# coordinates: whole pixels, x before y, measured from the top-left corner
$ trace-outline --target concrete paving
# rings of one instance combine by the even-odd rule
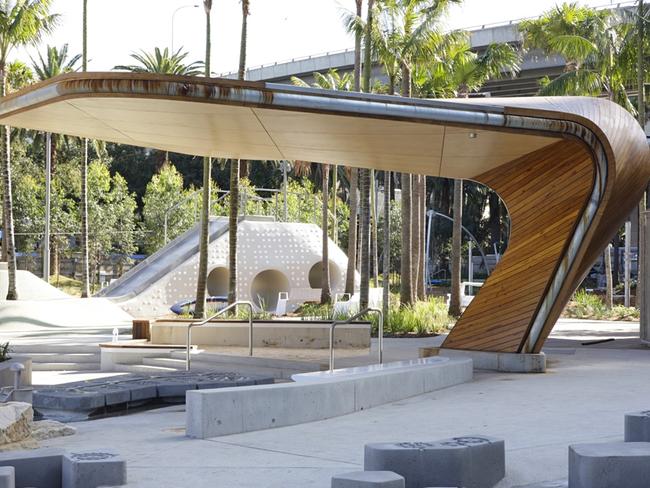
[[[203,440],[190,439],[184,436],[185,417],[184,406],[178,406],[131,415],[74,424],[78,431],[75,436],[45,441],[46,446],[81,449],[112,448],[128,459],[129,485],[145,488],[166,486],[221,487],[304,487],[327,488],[333,475],[362,469],[364,445],[369,442],[420,441],[465,435],[485,435],[506,439],[506,478],[496,486],[504,488],[567,478],[568,444],[619,441],[623,439],[623,420],[626,413],[650,408],[650,391],[646,388],[650,361],[650,350],[641,348],[632,323],[622,325],[623,331],[608,329],[607,323],[581,323],[558,324],[558,338],[549,341],[549,368],[547,374],[531,375],[478,372],[473,382],[336,418],[312,423]],[[619,335],[622,341],[635,342],[635,348],[616,339],[625,349],[613,349],[611,343],[582,347],[583,337]],[[401,342],[397,349],[412,349],[416,342],[431,343],[432,339]],[[577,331],[572,336],[566,329]]]

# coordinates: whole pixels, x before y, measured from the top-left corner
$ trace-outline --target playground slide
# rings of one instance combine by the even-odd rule
[[[173,240],[96,294],[97,297],[105,297],[120,301],[127,300],[136,296],[141,293],[198,252],[200,224],[198,224]],[[228,231],[228,219],[223,217],[212,217],[210,221],[209,240],[211,242],[220,237]]]

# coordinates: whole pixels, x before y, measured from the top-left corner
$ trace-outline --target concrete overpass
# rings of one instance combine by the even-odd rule
[[[247,70],[246,79],[252,81],[264,81],[291,84],[291,76],[297,76],[308,82],[313,81],[313,72],[324,73],[333,68],[340,72],[352,72],[354,64],[354,49],[347,49],[342,51],[329,52],[267,64]],[[547,56],[539,51],[531,51],[524,56],[521,71],[515,79],[508,78],[489,82],[479,91],[486,96],[511,97],[516,96],[532,96],[537,93],[539,80],[545,76],[553,77],[559,75],[563,70],[565,62],[561,56]],[[491,43],[507,43],[521,47],[521,36],[518,30],[520,19],[498,24],[479,26],[467,29],[470,33],[471,47],[477,51],[484,49]],[[630,8],[635,2],[628,1],[605,7],[619,9]],[[376,79],[387,79],[379,65],[374,65],[373,74]],[[220,74],[224,78],[236,79],[237,72]]]

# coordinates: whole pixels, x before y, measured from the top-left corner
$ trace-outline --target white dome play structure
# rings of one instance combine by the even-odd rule
[[[237,294],[239,300],[250,300],[261,310],[275,313],[280,292],[288,293],[287,311],[291,311],[304,302],[320,300],[322,241],[322,229],[315,224],[278,222],[262,217],[246,217],[240,221],[238,233],[238,273]],[[170,306],[180,301],[193,298],[196,293],[198,258],[198,239],[199,227],[195,226],[162,248],[103,290],[97,295],[110,298],[133,316],[150,318],[170,314]],[[227,296],[229,275],[228,266],[228,219],[221,217],[211,218],[207,291],[209,296]],[[347,255],[330,239],[329,244],[330,279],[332,294],[344,292]]]

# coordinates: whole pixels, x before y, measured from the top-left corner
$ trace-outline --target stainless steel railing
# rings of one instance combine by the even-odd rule
[[[334,331],[337,326],[351,323],[353,321],[369,313],[376,313],[378,316],[378,360],[379,364],[383,364],[383,330],[384,320],[383,313],[380,309],[369,307],[362,310],[348,319],[339,321],[335,321],[330,325],[329,364],[329,370],[331,373],[334,369]]]
[[[228,311],[241,305],[249,307],[249,356],[253,357],[253,304],[248,301],[237,301],[221,309],[211,316],[201,321],[195,322],[189,324],[187,330],[186,359],[186,371],[190,371],[191,367],[191,334],[192,328],[202,326],[212,320]]]

